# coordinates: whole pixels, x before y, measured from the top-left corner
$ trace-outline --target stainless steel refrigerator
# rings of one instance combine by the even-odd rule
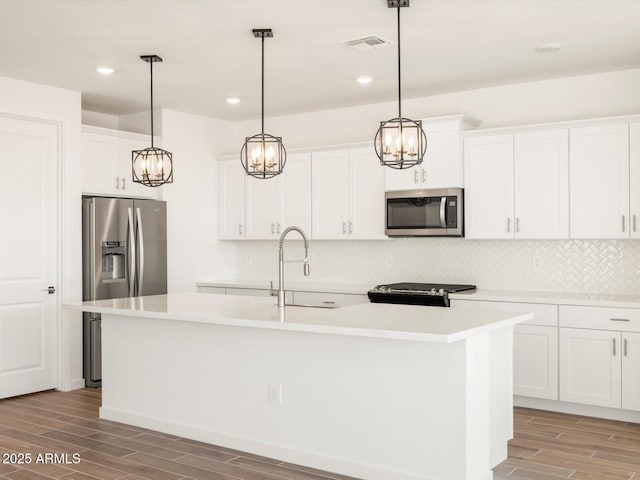
[[[151,200],[82,196],[83,226],[83,301],[161,294],[167,294],[166,202]],[[96,387],[101,385],[101,319],[99,314],[83,312],[84,348],[84,376],[86,386]]]

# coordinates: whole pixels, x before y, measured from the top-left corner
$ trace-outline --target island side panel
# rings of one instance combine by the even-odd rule
[[[490,346],[490,420],[491,424],[490,463],[491,469],[506,459],[508,455],[508,441],[513,438],[513,327],[506,327],[492,333],[489,338]]]
[[[105,314],[103,318],[103,403],[101,417],[371,480],[470,479],[467,470],[467,345],[465,341],[445,344],[269,330],[121,316]],[[281,404],[270,398],[270,386],[280,386]]]

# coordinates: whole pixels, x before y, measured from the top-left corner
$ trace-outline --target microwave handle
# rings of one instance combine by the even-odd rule
[[[448,197],[445,196],[441,197],[440,206],[440,217],[441,227],[446,229],[447,225],[446,220],[446,206],[447,198]]]

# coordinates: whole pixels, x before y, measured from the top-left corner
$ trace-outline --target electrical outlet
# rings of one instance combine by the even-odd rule
[[[393,264],[393,256],[391,255],[386,255],[385,259],[385,263],[387,267],[391,267]]]
[[[280,383],[269,383],[268,388],[268,392],[269,404],[279,406],[282,404],[282,387]]]
[[[539,256],[533,256],[532,259],[532,270],[535,272],[539,271],[541,261]]]
[[[253,257],[252,253],[246,253],[246,263],[249,264],[253,263]]]

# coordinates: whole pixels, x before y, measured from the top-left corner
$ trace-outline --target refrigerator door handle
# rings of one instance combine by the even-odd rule
[[[129,242],[129,250],[130,254],[128,258],[129,266],[129,279],[128,277],[129,295],[130,297],[134,296],[135,287],[136,267],[136,253],[134,225],[133,211],[132,207],[127,209],[128,217],[128,221],[127,226]]]
[[[143,227],[140,208],[136,208],[137,228],[138,233],[139,249],[139,260],[140,270],[138,274],[138,287],[137,294],[140,296],[143,288],[144,270],[144,246]]]

